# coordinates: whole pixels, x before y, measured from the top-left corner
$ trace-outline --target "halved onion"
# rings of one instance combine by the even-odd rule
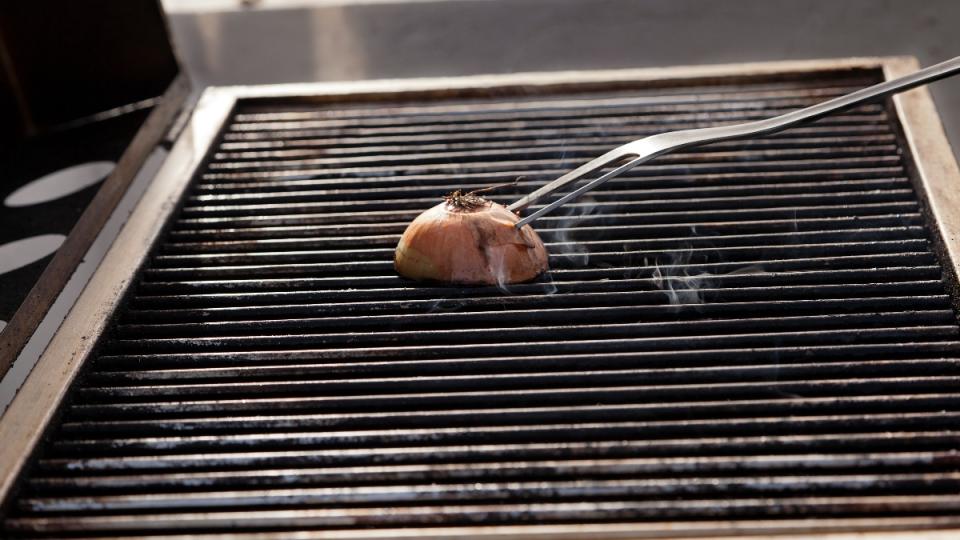
[[[502,206],[472,193],[455,192],[445,197],[445,201],[423,212],[407,227],[400,240],[395,253],[395,268],[402,276],[417,280],[433,280],[461,284],[509,284],[532,280],[548,269],[548,256],[542,241],[529,224],[519,229],[514,226],[520,218]]]

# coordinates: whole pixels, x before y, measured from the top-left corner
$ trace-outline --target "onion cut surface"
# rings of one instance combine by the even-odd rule
[[[446,201],[428,209],[411,222],[401,237],[395,253],[395,268],[400,275],[415,280],[431,280],[462,284],[482,284],[497,285],[530,281],[548,269],[548,255],[543,242],[529,224],[519,229],[514,226],[520,218],[501,205],[471,194],[463,195],[455,193],[447,197]]]

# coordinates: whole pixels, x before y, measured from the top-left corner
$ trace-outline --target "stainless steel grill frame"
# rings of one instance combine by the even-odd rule
[[[625,71],[519,75],[447,79],[262,87],[217,88],[207,91],[166,163],[105,259],[0,423],[0,495],[8,493],[51,420],[80,366],[91,353],[135,275],[182,198],[188,183],[206,162],[211,146],[238,103],[307,101],[321,103],[390,101],[415,97],[419,99],[518,92],[549,93],[589,88],[610,89],[625,85],[683,85],[718,81],[735,84],[738,78],[881,68],[889,79],[916,69],[915,61],[904,57]],[[370,537],[489,538],[605,538],[717,536],[728,534],[772,535],[815,531],[820,533],[871,530],[870,536],[884,537],[898,530],[913,530],[910,538],[933,537],[960,531],[960,520],[946,515],[939,517],[855,518],[821,519],[815,524],[803,520],[699,521],[660,526],[647,524],[642,533],[630,523],[362,530],[313,533],[311,537],[366,538]],[[960,175],[927,92],[921,88],[894,98],[905,142],[912,154],[907,159],[931,222],[936,223],[941,260],[954,277],[960,264]],[[639,470],[652,465],[644,460],[612,460],[607,466],[633,467]],[[935,373],[947,366],[932,359],[917,367]],[[121,335],[137,336],[144,330],[133,324],[119,330]],[[210,256],[191,253],[188,240],[173,257]],[[262,538],[283,537],[288,533],[263,532],[239,537]],[[288,518],[330,520],[331,516],[292,514]],[[178,346],[161,338],[152,341],[157,350]],[[956,418],[947,414],[941,423],[944,430],[956,424]],[[281,212],[289,194],[276,195],[277,212]],[[730,349],[736,342],[718,344],[739,355],[750,355],[751,351]],[[632,486],[636,494],[649,493],[656,485]],[[411,200],[409,217],[425,204],[421,200]],[[894,508],[905,499],[892,496],[882,503]],[[588,352],[599,343],[580,342],[578,352]],[[835,505],[843,501],[825,499],[804,504]],[[854,359],[870,353],[868,348],[849,351]],[[666,508],[650,505],[650,515],[662,515]],[[504,159],[503,150],[491,149],[491,159]],[[658,377],[656,369],[630,377]],[[549,317],[549,308],[531,315],[538,319]],[[197,514],[196,519],[224,519],[213,514]],[[944,377],[937,384],[955,385],[953,377]],[[954,459],[948,450],[940,457],[948,464]],[[931,276],[916,275],[916,288]],[[796,369],[831,369],[827,366],[800,366]],[[603,289],[579,291],[585,294],[604,294]],[[888,204],[882,197],[863,204]],[[238,248],[254,239],[237,238]],[[290,254],[291,268],[296,272],[297,258]],[[475,511],[478,516],[490,510],[479,505]],[[822,418],[811,421],[831,422],[843,419]],[[323,199],[307,202],[323,208]],[[87,412],[94,418],[98,413],[95,405]],[[424,368],[439,369],[427,359]],[[576,308],[576,304],[556,306],[560,309]],[[264,294],[269,295],[269,282],[264,282]],[[608,141],[598,140],[596,146],[601,149]],[[242,348],[245,338],[238,338],[236,346]],[[637,424],[623,429],[647,429]],[[716,458],[718,469],[724,466],[722,458]],[[318,272],[315,265],[302,273]],[[571,446],[569,455],[576,455],[576,445]],[[292,240],[284,248],[299,247]],[[298,156],[296,149],[290,149],[290,157]],[[591,146],[577,151],[595,152]],[[905,466],[912,457],[903,454]],[[165,293],[159,284],[154,293]],[[244,410],[241,399],[236,410]],[[947,347],[944,354],[957,352]]]

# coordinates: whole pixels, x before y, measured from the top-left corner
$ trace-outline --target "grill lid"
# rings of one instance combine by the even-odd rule
[[[885,105],[869,105],[767,138],[708,146],[661,158],[607,184],[586,200],[537,221],[554,269],[540,281],[502,289],[411,283],[391,272],[392,251],[407,221],[446,192],[522,179],[515,189],[490,196],[508,202],[612,145],[656,132],[768,117],[876,82],[880,71],[860,69],[663,84],[594,84],[557,90],[503,88],[373,102],[361,96],[325,105],[290,99],[240,101],[91,356],[5,505],[4,531],[15,537],[261,533],[284,537],[295,531],[344,536],[390,536],[398,527],[421,536],[533,533],[630,536],[926,528],[958,525],[958,328],[927,216],[923,214],[896,114]]]

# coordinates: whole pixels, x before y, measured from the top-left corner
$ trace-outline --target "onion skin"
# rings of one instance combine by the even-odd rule
[[[518,230],[514,227],[520,218],[501,205],[484,200],[484,205],[473,208],[459,207],[446,201],[427,210],[413,220],[402,235],[395,253],[395,268],[400,275],[415,280],[431,280],[462,284],[478,284],[497,285],[530,281],[548,269],[548,255],[542,241],[529,224]]]

